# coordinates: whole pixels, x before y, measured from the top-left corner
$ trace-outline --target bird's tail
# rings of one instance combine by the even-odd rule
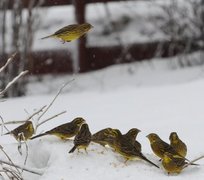
[[[37,135],[30,138],[30,140],[43,136],[47,135],[47,133],[43,133],[38,135]]]
[[[41,40],[49,38],[54,36],[55,35],[51,35],[41,38]]]
[[[147,162],[148,162],[154,166],[158,168],[160,168],[160,167],[149,160],[143,155],[141,155],[142,159]]]
[[[77,146],[75,146],[68,152],[71,153],[72,153],[76,150]]]
[[[10,132],[8,132],[2,135],[5,135],[12,134],[11,130]]]
[[[194,165],[199,166],[199,164],[195,164],[194,162],[195,162],[203,158],[204,158],[204,154],[203,156],[201,156],[187,163],[184,167],[185,168],[190,165]]]

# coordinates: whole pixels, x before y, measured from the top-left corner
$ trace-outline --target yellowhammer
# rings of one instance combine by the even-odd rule
[[[179,138],[176,132],[172,132],[169,137],[170,143],[170,144],[181,156],[186,157],[187,151],[187,147],[185,143]]]
[[[150,144],[152,149],[155,154],[156,155],[162,159],[164,158],[164,153],[167,152],[172,153],[170,154],[181,156],[183,158],[185,157],[183,157],[178,153],[176,151],[172,146],[162,140],[158,135],[154,133],[149,133],[151,134],[147,135],[148,140],[149,138]]]
[[[162,164],[164,168],[167,172],[168,174],[173,173],[179,173],[185,168],[190,165],[197,165],[199,164],[190,163],[192,162],[187,163],[184,158],[181,157],[181,156],[170,154],[172,153],[166,152],[165,152],[162,160]]]
[[[82,124],[86,122],[85,121],[83,118],[79,117],[76,118],[72,121],[68,123],[63,124],[41,134],[35,136],[30,139],[34,139],[42,136],[49,135],[54,135],[62,139],[65,139],[70,138],[76,135],[78,132]]]
[[[131,138],[130,140],[127,136],[125,136],[120,133],[118,133],[118,136],[114,143],[114,145],[116,152],[123,156],[126,159],[125,164],[128,160],[141,159],[149,163],[158,168],[159,168],[158,166],[146,158],[141,152],[137,150],[139,148],[135,147],[135,143],[134,143]]]
[[[114,140],[117,135],[117,133],[115,133],[116,129],[108,128],[104,128],[106,129],[103,129],[92,135],[92,141],[101,145],[105,147],[107,145],[112,146]]]
[[[84,149],[87,153],[86,149],[90,143],[91,141],[91,133],[89,129],[88,124],[83,124],[81,127],[81,128],[77,135],[75,136],[74,141],[74,146],[69,152],[69,153],[73,153],[77,147],[78,151],[80,149]]]
[[[140,132],[142,131],[136,128],[134,128],[130,129],[126,134],[123,135],[125,136],[132,141],[132,143],[136,144],[135,145],[135,147],[140,153],[142,149],[141,150],[141,145],[136,139],[137,136],[139,132]]]
[[[19,141],[24,141],[28,139],[33,135],[34,131],[33,123],[30,121],[26,121],[25,123],[21,125],[9,132],[4,135],[8,134],[12,134],[18,142]]]
[[[49,37],[57,38],[61,39],[63,43],[67,42],[71,42],[71,41],[79,38],[85,34],[91,29],[94,27],[92,25],[88,23],[83,23],[85,24],[74,24],[66,26],[60,29],[53,34],[42,38],[41,39],[51,38]]]

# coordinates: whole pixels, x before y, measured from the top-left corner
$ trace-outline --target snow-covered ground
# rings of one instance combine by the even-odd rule
[[[44,118],[58,113],[67,109],[67,113],[41,126],[37,133],[50,129],[60,124],[70,121],[74,118],[79,116],[84,117],[89,125],[91,132],[94,133],[104,128],[108,127],[119,128],[123,133],[127,132],[130,128],[137,127],[143,131],[137,136],[140,143],[141,141],[143,154],[161,167],[159,160],[152,152],[148,140],[145,136],[152,132],[158,133],[160,137],[168,142],[170,132],[175,131],[179,134],[182,140],[186,142],[188,149],[187,158],[193,159],[204,154],[204,133],[203,129],[204,125],[204,113],[203,109],[204,105],[204,89],[203,66],[183,69],[169,69],[169,62],[160,60],[155,60],[150,64],[146,62],[114,66],[98,71],[80,75],[75,77],[75,81],[67,86],[62,94],[58,98],[47,114]],[[130,179],[128,180],[143,179],[147,180],[154,179],[161,180],[169,178],[171,179],[192,180],[203,180],[204,176],[204,160],[200,160],[200,166],[186,168],[181,174],[169,176],[162,169],[158,169],[142,161],[131,161],[124,165],[124,159],[112,151],[92,143],[88,148],[88,154],[84,153],[76,154],[78,153],[69,154],[68,152],[73,145],[73,141],[62,141],[52,136],[46,136],[35,140],[28,141],[29,153],[26,166],[43,172],[42,176],[33,175],[25,172],[23,173],[26,180],[65,180],[69,179],[76,180],[84,179],[89,180],[96,179],[103,180]],[[62,83],[63,83],[73,78],[69,76],[57,77],[44,77],[41,83],[30,83],[28,90],[28,96],[20,98],[10,99],[0,103],[1,115],[5,121],[18,120],[26,119],[27,115],[24,109],[31,114],[34,109],[38,109],[44,105],[50,103]],[[18,154],[16,141],[10,136],[1,136],[0,139],[1,144],[15,163],[23,164],[25,157]],[[10,130],[16,126],[13,125],[8,127]]]
[[[26,119],[35,110],[50,103],[62,84],[74,78],[75,80],[65,88],[44,118],[50,117],[66,109],[67,113],[60,116],[40,127],[37,133],[43,132],[63,123],[70,121],[74,118],[80,116],[86,119],[92,133],[107,127],[119,128],[124,133],[134,127],[138,128],[143,131],[138,135],[138,141],[141,142],[144,155],[161,167],[161,162],[152,152],[146,135],[152,132],[158,133],[160,137],[168,142],[169,132],[176,131],[188,147],[188,160],[204,155],[204,147],[203,143],[204,137],[204,110],[204,66],[191,67],[182,69],[178,68],[178,58],[189,58],[193,65],[199,58],[197,53],[186,57],[176,57],[169,60],[156,58],[149,62],[145,61],[141,62],[112,66],[98,71],[77,75],[60,75],[37,77],[32,77],[28,85],[26,97],[9,99],[4,102],[0,102],[0,114],[5,121],[20,120]],[[124,165],[124,159],[111,150],[92,143],[88,148],[88,153],[72,154],[67,153],[73,145],[72,141],[62,141],[52,136],[47,136],[28,142],[28,157],[26,167],[43,172],[42,177],[25,172],[23,174],[25,180],[105,180],[134,180],[167,179],[204,180],[204,159],[199,162],[200,166],[186,168],[181,174],[169,176],[161,169],[157,169],[142,161],[131,161]],[[89,45],[103,46],[109,44],[118,44],[118,36],[123,44],[156,40],[167,38],[158,28],[155,22],[161,13],[161,9],[152,2],[137,1],[129,2],[110,3],[107,8],[112,12],[109,20],[106,14],[106,8],[104,4],[94,4],[87,6],[87,21],[95,26],[94,31],[89,32],[88,41]],[[39,10],[42,15],[39,27],[36,31],[34,43],[34,50],[47,49],[57,49],[68,48],[74,51],[74,43],[63,45],[58,41],[51,39],[41,41],[40,38],[47,35],[64,26],[75,22],[72,7],[68,6]],[[0,143],[15,163],[23,165],[25,157],[25,148],[22,156],[18,154],[16,140],[11,136],[0,136]],[[110,20],[114,21],[117,28],[117,32],[108,31]],[[11,28],[8,28],[7,40],[9,41]],[[9,125],[9,130],[13,129],[17,125]],[[126,23],[121,27],[121,20]],[[5,158],[1,152],[0,158]],[[165,1],[157,1],[163,3]]]

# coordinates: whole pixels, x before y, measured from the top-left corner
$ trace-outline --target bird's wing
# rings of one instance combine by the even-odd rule
[[[55,32],[54,35],[57,35],[66,33],[67,35],[67,31],[71,31],[75,29],[77,29],[75,28],[79,26],[76,24],[72,24],[74,25],[69,25],[62,28]]]

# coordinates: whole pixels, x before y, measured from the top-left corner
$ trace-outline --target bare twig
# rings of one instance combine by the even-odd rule
[[[201,156],[191,161],[191,163],[193,163],[199,160],[204,158],[204,155]]]
[[[25,143],[26,150],[26,154],[24,164],[25,167],[28,157],[28,145],[26,141],[24,141]],[[22,171],[23,173],[23,170]]]
[[[4,88],[1,92],[0,90],[0,96],[3,96],[8,89],[16,82],[23,76],[27,74],[29,71],[27,70],[25,71],[23,71],[10,82],[9,82],[5,88],[5,90]]]
[[[75,80],[73,79],[64,84],[62,86],[59,90],[55,97],[54,98],[49,105],[41,115],[41,116],[38,117],[37,122],[39,122],[39,121],[42,117],[49,109],[53,104],[63,89],[64,88],[70,83]]]
[[[11,56],[7,61],[5,65],[0,68],[0,73],[5,70],[5,69],[14,59],[17,53],[16,51],[15,53],[11,55]]]
[[[0,149],[4,154],[7,158],[12,165],[13,163],[13,165],[16,169],[20,175],[20,171],[14,166],[14,164],[10,157],[9,156],[6,152],[7,151],[4,151],[3,147],[0,147]]]
[[[25,170],[25,171],[38,175],[43,175],[43,171],[38,169],[33,169],[32,167],[32,169],[27,167],[23,167],[23,166],[17,164],[13,164],[7,161],[0,159],[0,163],[6,164],[10,166],[16,167],[16,168]]]
[[[40,113],[40,112],[44,112],[42,111],[48,106],[45,105],[37,111],[35,112],[26,119],[25,121],[27,121],[34,117],[36,115]]]
[[[8,128],[5,126],[5,123],[1,115],[0,114],[0,118],[2,122],[1,127],[1,136],[3,133],[3,128],[4,128],[9,132]]]
[[[21,145],[22,143],[19,139],[18,143],[18,147],[17,148],[20,155],[22,156],[23,152],[22,154],[22,147],[21,149],[22,146]]]
[[[57,117],[67,112],[68,111],[64,111],[62,112],[57,114],[45,120],[38,124],[37,123],[36,129],[40,126],[48,121]]]
[[[197,161],[204,158],[204,155],[201,156],[191,161],[183,167],[183,169]]]
[[[47,105],[44,106],[35,112],[31,115],[25,120],[13,121],[11,121],[0,123],[0,127],[2,125],[14,124],[17,124],[24,123],[29,120],[33,117],[38,114],[42,111],[43,111],[43,110],[46,106]]]
[[[10,179],[23,180],[23,179],[22,175],[15,171],[11,168],[7,167],[3,167],[3,169],[2,167],[3,171],[8,177]]]
[[[4,123],[5,124],[1,123],[0,122],[0,126],[4,125],[15,124],[20,124],[26,122],[26,120],[17,120],[13,121],[9,121]]]

